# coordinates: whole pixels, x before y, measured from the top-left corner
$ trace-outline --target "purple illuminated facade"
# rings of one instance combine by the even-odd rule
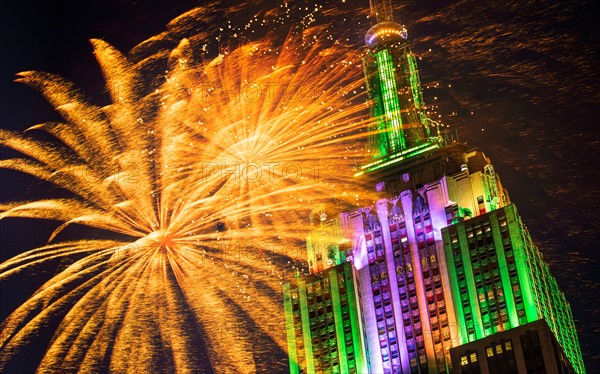
[[[353,266],[360,319],[360,323],[355,325],[363,339],[365,359],[369,373],[449,373],[451,368],[450,348],[460,344],[450,289],[441,229],[461,220],[481,215],[508,204],[509,200],[490,162],[480,150],[469,150],[463,144],[455,144],[434,150],[424,155],[365,176],[365,182],[374,184],[384,197],[371,206],[329,217],[322,211],[317,215],[320,219],[313,220],[313,229],[307,240],[308,264],[312,274],[321,274],[344,262],[351,262]],[[321,323],[317,312],[313,320],[309,319],[311,306],[307,304],[307,320],[304,325],[317,326]],[[288,331],[298,336],[305,334],[301,325],[289,324]],[[296,289],[291,283],[288,287],[291,296]],[[301,372],[314,373],[308,365]],[[314,331],[315,342],[322,333]]]
[[[429,155],[427,162],[405,167],[402,173],[393,173],[399,178],[377,186],[394,197],[381,199],[373,206],[341,214],[341,221],[344,237],[353,243],[353,254],[350,258],[358,272],[361,303],[370,369],[372,373],[450,372],[450,348],[459,344],[447,270],[445,264],[441,229],[466,216],[476,216],[509,203],[488,159],[479,151],[465,152],[460,145],[443,148]],[[441,165],[445,166],[445,173],[432,178]]]

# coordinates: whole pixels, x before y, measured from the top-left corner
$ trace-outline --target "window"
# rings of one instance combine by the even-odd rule
[[[517,372],[516,362],[514,353],[512,349],[512,342],[509,340],[500,340],[502,341],[491,342],[490,346],[486,347],[486,355],[489,369],[491,373],[506,374],[511,374]],[[510,349],[506,348],[510,346]]]
[[[480,368],[477,355],[477,352],[473,351],[466,351],[460,358],[460,362],[462,369],[462,373],[467,374],[473,374],[480,373]],[[443,355],[438,363],[443,365]],[[438,356],[442,355],[441,351],[437,352]]]
[[[520,337],[522,348],[526,366],[528,372],[543,372],[544,368],[544,363],[541,345],[539,340],[539,336],[537,331],[528,331]]]

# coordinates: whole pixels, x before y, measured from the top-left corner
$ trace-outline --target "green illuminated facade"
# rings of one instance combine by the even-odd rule
[[[336,266],[302,278],[284,285],[284,306],[290,368],[292,374],[336,373],[343,374],[349,373],[362,374],[368,372],[366,355],[361,326],[353,266],[349,261]]]
[[[390,152],[394,153],[406,148],[406,141],[402,125],[402,119],[399,99],[396,93],[398,88],[396,82],[394,71],[394,65],[391,54],[385,49],[375,53],[378,70],[379,83],[381,95],[381,101],[383,105],[383,118],[380,119],[384,126],[379,127],[388,130],[382,133],[387,139],[387,144]],[[387,152],[386,147],[382,147],[381,152]]]
[[[380,22],[371,29],[367,35],[366,40],[368,47],[364,63],[368,94],[371,101],[371,115],[376,120],[370,132],[370,151],[372,160],[389,159],[401,152],[406,153],[416,147],[437,143],[436,139],[431,139],[428,127],[426,125],[425,109],[416,61],[407,41],[404,27],[390,20]]]
[[[570,307],[542,256],[522,223],[515,206],[511,204],[479,216],[450,225],[442,230],[444,250],[457,322],[460,344],[471,342],[541,319],[545,320],[577,373],[585,373],[581,352]]]

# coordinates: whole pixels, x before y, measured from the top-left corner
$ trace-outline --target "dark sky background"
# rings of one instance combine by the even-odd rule
[[[588,373],[600,372],[600,288],[598,279],[600,231],[600,158],[598,44],[600,35],[592,1],[421,1],[395,1],[396,18],[407,25],[414,50],[423,59],[419,62],[426,100],[431,104],[438,105],[445,122],[457,129],[463,142],[481,147],[492,160],[504,183],[572,306]],[[0,119],[2,128],[20,130],[59,117],[35,90],[12,82],[16,73],[26,70],[42,70],[58,74],[74,81],[100,105],[109,102],[88,38],[102,38],[123,51],[162,31],[167,21],[203,2],[197,1],[112,0],[58,1],[20,1],[3,4],[1,14],[1,96]],[[23,250],[44,244],[54,225],[13,220],[0,222],[1,235],[0,260],[5,260]],[[327,16],[361,48],[366,27],[355,22],[363,18],[369,1],[319,1],[324,10],[333,9]],[[1,172],[2,201],[43,196],[46,186],[14,173]],[[244,21],[260,10],[277,6],[282,2],[254,1],[250,3],[223,2],[223,8],[237,5],[236,19]],[[2,319],[20,301],[1,295]],[[18,289],[25,298],[36,286],[30,282]],[[216,27],[215,23],[204,25],[209,29]],[[10,156],[4,149],[2,158]]]

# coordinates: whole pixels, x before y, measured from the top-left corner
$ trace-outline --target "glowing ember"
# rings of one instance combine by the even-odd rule
[[[1,161],[1,167],[22,171],[71,193],[69,197],[9,203],[2,207],[1,219],[12,217],[60,221],[46,246],[29,251],[0,265],[0,281],[10,281],[29,269],[42,268],[61,258],[68,262],[2,323],[0,369],[6,368],[36,337],[60,320],[38,369],[42,372],[64,369],[154,372],[168,364],[179,372],[199,372],[209,363],[223,372],[255,372],[260,350],[285,350],[285,335],[272,332],[283,324],[281,285],[288,263],[304,256],[291,250],[307,234],[309,212],[314,205],[334,199],[341,205],[371,201],[357,186],[351,186],[353,160],[363,155],[362,142],[366,130],[361,64],[333,41],[323,44],[316,38],[307,38],[320,30],[308,30],[290,36],[279,49],[268,42],[242,44],[233,50],[225,50],[213,60],[195,62],[190,41],[185,39],[170,53],[161,50],[134,63],[104,41],[92,41],[112,103],[102,108],[91,103],[66,80],[48,73],[24,72],[17,80],[38,89],[65,119],[32,127],[27,135],[2,130],[1,143],[24,156]],[[75,225],[102,230],[105,239],[94,239],[98,235],[67,241],[60,238]],[[149,79],[152,69],[162,61],[168,64],[163,76]],[[40,130],[55,138],[54,142],[38,141],[33,135]]]

